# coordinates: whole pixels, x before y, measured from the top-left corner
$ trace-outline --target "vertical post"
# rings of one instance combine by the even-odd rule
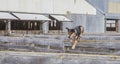
[[[118,20],[115,20],[115,22],[116,32],[118,32]]]
[[[118,31],[120,34],[120,20],[118,20]]]
[[[11,22],[12,21],[8,20],[8,33],[11,34]]]
[[[7,33],[6,31],[7,35],[9,35],[11,34],[11,21],[9,20],[6,21],[5,19],[6,25],[6,29]]]
[[[48,22],[44,22],[42,26],[43,33],[46,33],[44,34],[48,33]]]

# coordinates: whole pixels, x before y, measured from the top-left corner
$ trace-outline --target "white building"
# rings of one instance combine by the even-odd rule
[[[0,20],[1,18],[0,22],[1,21],[0,23],[1,27],[5,26],[6,25],[5,22],[10,21],[8,25],[6,26],[10,28],[8,29],[13,31],[11,32],[18,32],[16,31],[20,32],[27,33],[31,31],[36,31],[38,34],[40,29],[41,30],[45,32],[46,33],[48,33],[49,30],[59,30],[64,32],[65,31],[65,27],[73,27],[74,25],[75,21],[72,19],[71,14],[79,14],[92,15],[96,15],[96,9],[85,0],[0,0],[0,9],[1,13],[6,12],[4,13],[8,13],[16,18],[16,19],[13,20],[12,18],[7,18],[7,15],[5,19],[2,18],[2,14],[0,14]],[[85,26],[84,22],[80,23],[82,24],[77,24],[79,25],[83,24],[81,25]],[[0,29],[2,31],[3,29],[3,31],[7,28],[2,28]],[[69,21],[67,22],[63,22],[65,21]],[[69,22],[70,21],[74,21],[73,22]],[[71,26],[72,24],[73,26]],[[43,17],[44,16],[46,17]]]

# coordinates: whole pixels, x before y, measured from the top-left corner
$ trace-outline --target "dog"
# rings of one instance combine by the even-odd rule
[[[72,49],[76,49],[75,48],[78,42],[78,39],[79,41],[82,36],[84,31],[84,27],[80,25],[81,26],[76,26],[75,28],[69,29],[67,26],[66,28],[68,32],[68,36],[69,34],[68,38],[69,38],[72,45]]]

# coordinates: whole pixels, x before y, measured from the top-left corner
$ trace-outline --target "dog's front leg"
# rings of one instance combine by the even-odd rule
[[[72,49],[76,49],[75,48],[78,42],[78,40],[75,40],[72,46]]]

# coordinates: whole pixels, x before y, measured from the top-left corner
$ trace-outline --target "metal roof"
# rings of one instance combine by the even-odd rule
[[[28,20],[41,21],[41,20],[46,21],[50,21],[50,19],[43,15],[38,14],[34,14],[22,13],[13,13],[13,15],[14,15],[21,20]]]
[[[9,13],[7,12],[0,12],[0,19],[8,19],[12,20],[16,20],[18,19]]]
[[[50,15],[50,16],[59,21],[69,21],[67,22],[71,21],[71,20],[64,16],[60,15]]]

